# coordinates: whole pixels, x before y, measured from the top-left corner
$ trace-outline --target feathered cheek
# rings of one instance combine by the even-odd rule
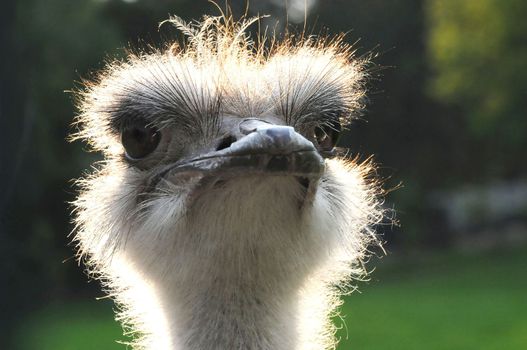
[[[335,158],[326,160],[326,171],[320,182],[318,197],[322,206],[326,209],[328,218],[332,218],[334,221],[342,223],[353,221],[355,216],[359,215],[362,210],[361,203],[368,197],[369,193],[362,177],[361,168],[352,162],[342,159]]]
[[[154,233],[164,234],[164,229],[172,232],[177,225],[185,215],[186,204],[184,198],[177,196],[164,196],[143,203],[141,207],[140,224],[142,231]]]

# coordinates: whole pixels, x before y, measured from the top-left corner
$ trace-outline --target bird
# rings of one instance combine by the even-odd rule
[[[248,28],[259,19],[222,16],[205,16],[199,21],[187,22],[174,15],[167,20],[183,33],[184,39],[167,43],[164,47],[130,53],[123,59],[111,61],[93,79],[84,81],[76,94],[77,112],[72,139],[81,139],[104,157],[78,181],[79,193],[73,204],[74,243],[79,261],[83,262],[90,277],[98,280],[117,305],[117,316],[134,349],[163,349],[200,350],[219,349],[284,350],[333,349],[337,341],[331,319],[340,303],[339,296],[353,289],[353,280],[366,274],[364,265],[373,245],[381,245],[376,228],[383,218],[382,192],[373,161],[347,157],[336,145],[341,132],[365,110],[368,58],[357,56],[341,35],[334,37],[288,33],[282,37],[253,36]]]

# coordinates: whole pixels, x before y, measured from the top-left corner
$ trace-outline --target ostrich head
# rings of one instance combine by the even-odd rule
[[[125,61],[110,63],[95,82],[88,83],[80,95],[79,134],[96,150],[104,152],[105,158],[92,175],[81,181],[82,190],[75,204],[76,237],[80,257],[84,257],[90,272],[100,279],[121,308],[119,316],[128,331],[135,333],[133,347],[152,349],[327,349],[334,345],[329,318],[338,303],[338,291],[343,292],[342,283],[360,271],[367,247],[375,238],[371,227],[382,218],[373,183],[367,179],[371,167],[335,156],[334,147],[342,126],[359,113],[363,96],[364,62],[354,59],[349,48],[338,39],[288,38],[265,45],[252,42],[245,30],[252,21],[238,22],[223,18],[207,17],[201,23],[187,24],[176,18],[171,20],[187,37],[183,49],[176,45],[155,52],[129,56]]]

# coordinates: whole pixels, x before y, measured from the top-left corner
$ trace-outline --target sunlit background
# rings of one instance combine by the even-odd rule
[[[363,159],[373,154],[389,192],[385,205],[396,210],[400,226],[380,227],[389,255],[370,261],[376,268],[369,281],[358,283],[360,292],[346,298],[341,317],[334,320],[339,326],[340,349],[527,349],[527,19],[527,2],[523,0],[287,0],[252,1],[249,7],[250,15],[271,14],[264,24],[283,32],[287,22],[301,29],[307,16],[307,29],[312,32],[347,33],[346,39],[355,44],[357,55],[373,55],[368,108],[363,119],[351,126],[341,143]],[[68,202],[76,195],[71,179],[78,178],[100,155],[84,152],[86,145],[65,142],[74,113],[70,91],[80,79],[101,68],[108,58],[123,56],[126,48],[136,48],[174,38],[177,34],[169,25],[158,30],[158,23],[174,13],[188,20],[206,14],[219,14],[216,7],[204,0],[81,0],[16,0],[0,4],[0,308],[0,349],[10,349],[126,349],[115,340],[125,340],[118,324],[113,320],[112,301],[103,298],[99,283],[89,281],[73,257],[68,235],[71,230]],[[231,0],[230,5],[237,16],[245,12],[245,1]]]

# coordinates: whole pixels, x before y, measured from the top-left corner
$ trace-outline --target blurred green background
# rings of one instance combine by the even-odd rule
[[[308,28],[316,33],[327,28],[329,33],[347,32],[359,55],[373,54],[368,109],[363,119],[354,122],[341,143],[363,159],[373,154],[387,189],[399,187],[388,195],[385,206],[395,208],[400,226],[385,225],[380,228],[389,255],[370,261],[375,270],[370,281],[358,283],[360,292],[345,298],[341,318],[335,318],[342,341],[338,349],[527,349],[527,20],[527,1],[521,0],[276,0],[251,2],[248,13],[273,15],[264,23],[283,31],[287,16],[292,26],[302,27],[306,8]],[[0,8],[0,132],[0,319],[0,349],[125,349],[115,340],[124,340],[120,326],[113,320],[112,303],[109,299],[95,300],[103,295],[97,282],[89,282],[74,258],[68,235],[71,230],[68,202],[76,195],[71,179],[78,178],[100,155],[84,152],[85,145],[65,142],[74,113],[70,91],[76,83],[102,67],[107,58],[123,56],[127,47],[135,48],[176,38],[177,33],[167,25],[158,31],[157,24],[173,13],[188,19],[219,12],[206,0],[47,0],[4,1]],[[230,0],[235,15],[243,14],[246,2]]]

